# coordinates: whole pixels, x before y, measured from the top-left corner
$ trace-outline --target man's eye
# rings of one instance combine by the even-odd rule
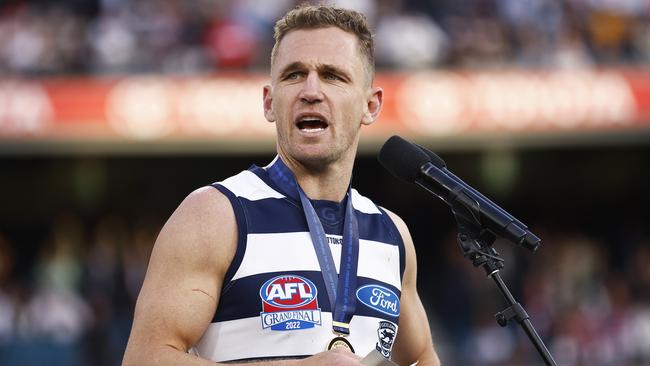
[[[337,75],[333,73],[329,72],[327,73],[325,73],[323,77],[327,80],[341,80],[341,78]]]
[[[285,80],[294,80],[299,78],[301,74],[302,73],[295,71],[297,72],[293,72],[289,73],[285,76]]]

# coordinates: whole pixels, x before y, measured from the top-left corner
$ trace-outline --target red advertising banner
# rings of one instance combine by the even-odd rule
[[[206,77],[133,76],[120,78],[100,78],[0,79],[0,142],[82,142],[105,141],[111,142],[138,141],[168,142],[219,141],[273,141],[274,125],[264,119],[262,109],[262,88],[269,78],[261,75],[216,76]],[[547,72],[521,71],[457,72],[430,71],[419,73],[389,74],[378,75],[375,84],[385,89],[384,107],[379,122],[364,129],[364,136],[374,140],[397,134],[418,138],[456,138],[487,134],[518,134],[599,132],[650,129],[650,71],[639,70],[625,71],[614,70],[584,71],[571,70]]]

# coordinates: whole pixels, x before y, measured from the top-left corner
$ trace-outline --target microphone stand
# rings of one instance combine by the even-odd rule
[[[555,361],[533,326],[527,313],[521,304],[516,301],[499,274],[500,270],[504,268],[504,261],[492,245],[497,237],[481,225],[477,216],[471,210],[457,202],[452,207],[452,211],[456,219],[459,231],[457,241],[463,252],[464,257],[469,259],[475,267],[482,267],[487,275],[493,279],[509,306],[505,309],[495,314],[495,319],[500,326],[504,327],[514,318],[523,328],[528,337],[544,361],[546,365],[557,366]]]

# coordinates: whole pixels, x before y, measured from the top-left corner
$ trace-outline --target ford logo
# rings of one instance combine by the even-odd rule
[[[371,284],[360,287],[356,292],[356,296],[359,301],[368,307],[390,316],[397,317],[400,315],[400,301],[397,295],[391,290],[382,286]]]

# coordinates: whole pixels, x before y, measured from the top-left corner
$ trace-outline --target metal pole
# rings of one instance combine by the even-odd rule
[[[523,328],[529,338],[543,359],[546,365],[553,366],[557,366],[555,361],[533,326],[528,315],[520,304],[516,302],[513,296],[502,279],[497,269],[488,275],[494,280],[510,307],[513,313],[508,317],[516,319]],[[502,320],[497,319],[500,325]],[[499,313],[498,316],[503,313]]]

